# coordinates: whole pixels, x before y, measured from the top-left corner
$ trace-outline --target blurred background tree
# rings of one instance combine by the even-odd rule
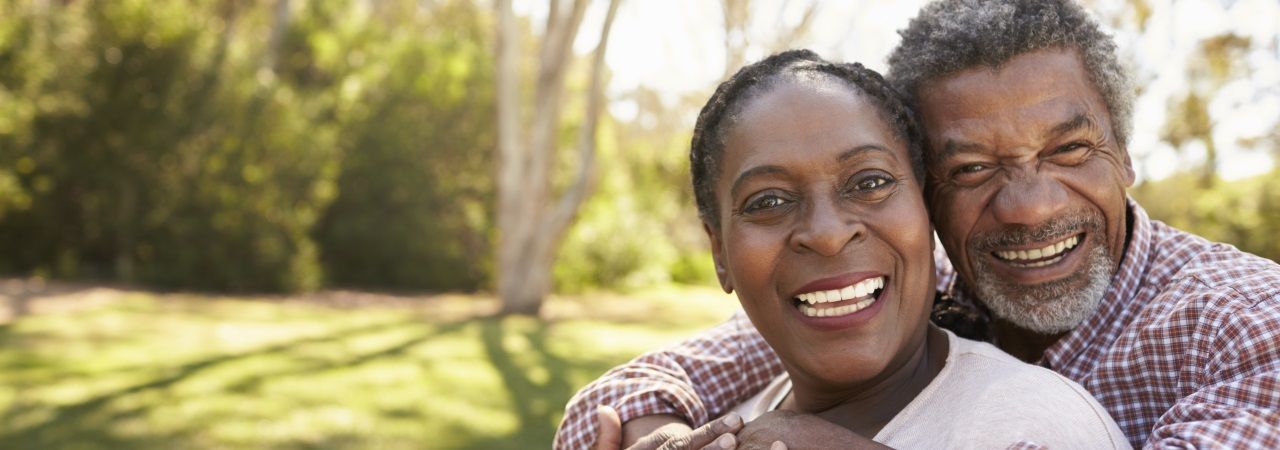
[[[742,65],[785,47],[803,47],[880,70],[901,29],[925,1],[647,0],[33,0],[0,2],[0,298],[0,382],[0,448],[446,448],[515,449],[548,447],[561,410],[573,390],[631,356],[724,320],[738,305],[718,289],[688,180],[688,144],[696,114],[717,83]],[[1115,31],[1123,60],[1132,62],[1140,90],[1130,151],[1141,181],[1129,191],[1154,218],[1271,259],[1280,255],[1280,28],[1280,4],[1273,0],[1082,0]],[[534,175],[530,165],[511,164],[517,175],[500,175],[500,141],[508,138],[541,156]],[[508,312],[533,312],[553,292],[537,317],[496,317],[505,280],[521,280],[508,289],[526,294]],[[500,253],[512,224],[530,225],[538,250]],[[499,85],[505,85],[508,120],[521,134],[499,133]],[[551,22],[580,24],[576,31],[548,41]],[[500,65],[499,23],[507,23],[508,60]],[[611,29],[603,65],[595,60],[605,29]]]
[[[592,127],[587,96],[593,85],[592,53],[598,45],[610,2],[554,2],[564,22],[584,25],[556,43],[563,52],[552,61],[563,87],[514,119],[521,128],[540,120],[552,124],[538,147],[573,149],[585,128],[598,129],[591,160],[581,151],[557,152],[534,170],[515,171],[546,182],[510,178],[515,193],[545,196],[500,215],[499,156],[497,73],[509,73],[520,104],[534,105],[547,70],[521,55],[508,71],[496,65],[498,22],[493,3],[473,0],[195,1],[85,0],[0,3],[0,253],[0,273],[220,291],[301,292],[326,286],[437,291],[502,291],[500,279],[526,280],[509,288],[537,298],[550,291],[636,290],[669,283],[709,284],[713,278],[688,188],[686,151],[692,119],[713,85],[742,62],[794,45],[815,48],[828,56],[876,64],[894,43],[892,32],[918,5],[730,0],[694,4],[678,19],[649,3],[626,4],[618,10],[619,33],[598,77],[603,102]],[[1133,153],[1142,181],[1131,193],[1159,219],[1273,259],[1280,253],[1270,237],[1280,230],[1277,174],[1268,161],[1280,155],[1280,112],[1269,99],[1280,99],[1276,30],[1238,19],[1276,16],[1273,2],[1249,0],[1222,5],[1195,1],[1087,2],[1116,31],[1126,57],[1136,62],[1141,94]],[[513,2],[515,50],[536,56],[553,15],[545,2]],[[498,257],[504,219],[508,224],[540,224],[543,250]],[[535,218],[566,192],[581,206],[555,220]],[[660,20],[702,20],[660,30],[651,27]],[[550,104],[564,119],[545,119]]]
[[[496,0],[497,17],[496,94],[498,137],[498,164],[496,182],[498,192],[497,225],[499,234],[497,258],[498,294],[502,300],[502,312],[537,315],[546,296],[552,289],[552,268],[567,230],[577,217],[579,209],[590,193],[596,168],[597,129],[604,103],[604,62],[611,29],[620,0],[610,0],[589,68],[589,81],[575,145],[579,157],[571,182],[558,195],[552,191],[563,117],[567,77],[572,59],[572,49],[590,0],[575,0],[571,2],[549,1],[546,20],[536,45],[536,74],[531,93],[532,99],[527,125],[519,72],[524,47],[510,0]]]

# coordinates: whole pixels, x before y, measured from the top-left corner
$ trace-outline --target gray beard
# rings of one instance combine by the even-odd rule
[[[1063,279],[1032,286],[1017,285],[994,275],[989,267],[990,261],[983,257],[977,263],[975,290],[981,300],[996,316],[1021,328],[1043,334],[1054,334],[1071,330],[1088,318],[1096,311],[1109,285],[1115,264],[1102,246],[1095,246],[1087,258],[1087,269]]]
[[[1063,279],[1030,286],[1013,283],[994,274],[990,257],[977,257],[974,262],[974,289],[979,298],[997,317],[1024,329],[1044,334],[1054,334],[1071,330],[1087,319],[1097,310],[1118,264],[1107,252],[1105,242],[1097,242],[1102,239],[1102,218],[1089,212],[1080,212],[1049,222],[1035,230],[1027,229],[1010,232],[994,233],[977,240],[971,250],[976,255],[989,255],[991,249],[1001,245],[1015,245],[1062,235],[1070,231],[1087,231],[1086,238],[1094,242],[1081,242],[1080,245],[1094,244],[1086,257],[1085,268]]]

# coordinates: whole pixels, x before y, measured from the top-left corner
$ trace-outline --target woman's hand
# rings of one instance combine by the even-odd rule
[[[636,418],[626,424],[626,434],[630,437],[639,437],[627,450],[728,450],[736,448],[737,444],[735,433],[742,429],[743,421],[737,414],[732,413],[709,423],[693,430],[676,416],[651,416]],[[599,429],[594,450],[621,450],[623,445],[623,426],[616,412],[608,406],[600,406],[597,410]]]
[[[739,442],[737,448],[741,450],[807,450],[830,449],[885,449],[890,448],[858,435],[845,428],[813,415],[784,410],[776,410],[765,414],[749,423],[737,435]]]

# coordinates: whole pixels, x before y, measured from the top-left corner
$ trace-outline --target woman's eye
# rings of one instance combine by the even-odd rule
[[[975,163],[973,164],[967,164],[962,166],[957,169],[957,172],[963,174],[968,174],[977,173],[987,169],[988,167],[983,164]]]
[[[785,204],[786,200],[775,195],[767,195],[755,199],[749,202],[744,209],[744,211],[750,213],[775,208]]]
[[[861,180],[856,185],[857,189],[863,191],[870,191],[881,187],[890,183],[891,180],[883,177],[876,176]]]

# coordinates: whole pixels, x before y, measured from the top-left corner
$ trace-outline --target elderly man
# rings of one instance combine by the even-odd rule
[[[1135,448],[1280,448],[1280,266],[1227,245],[1210,242],[1151,219],[1124,191],[1135,179],[1128,153],[1133,91],[1116,57],[1113,40],[1072,0],[945,0],[926,6],[902,33],[902,42],[889,58],[890,78],[918,112],[928,134],[926,199],[938,234],[955,270],[940,263],[941,288],[964,304],[973,304],[992,317],[990,339],[1005,351],[1058,372],[1087,388],[1114,418]],[[641,436],[653,447],[671,438],[667,448],[716,448],[713,439],[742,425],[710,420],[756,392],[782,370],[778,359],[742,314],[673,348],[645,355],[604,375],[572,399],[556,441],[556,448],[582,448],[595,441],[597,405],[613,406],[626,426],[629,441]],[[762,416],[737,433],[742,440],[782,440],[797,446],[856,447],[873,443],[807,414],[781,413]]]

